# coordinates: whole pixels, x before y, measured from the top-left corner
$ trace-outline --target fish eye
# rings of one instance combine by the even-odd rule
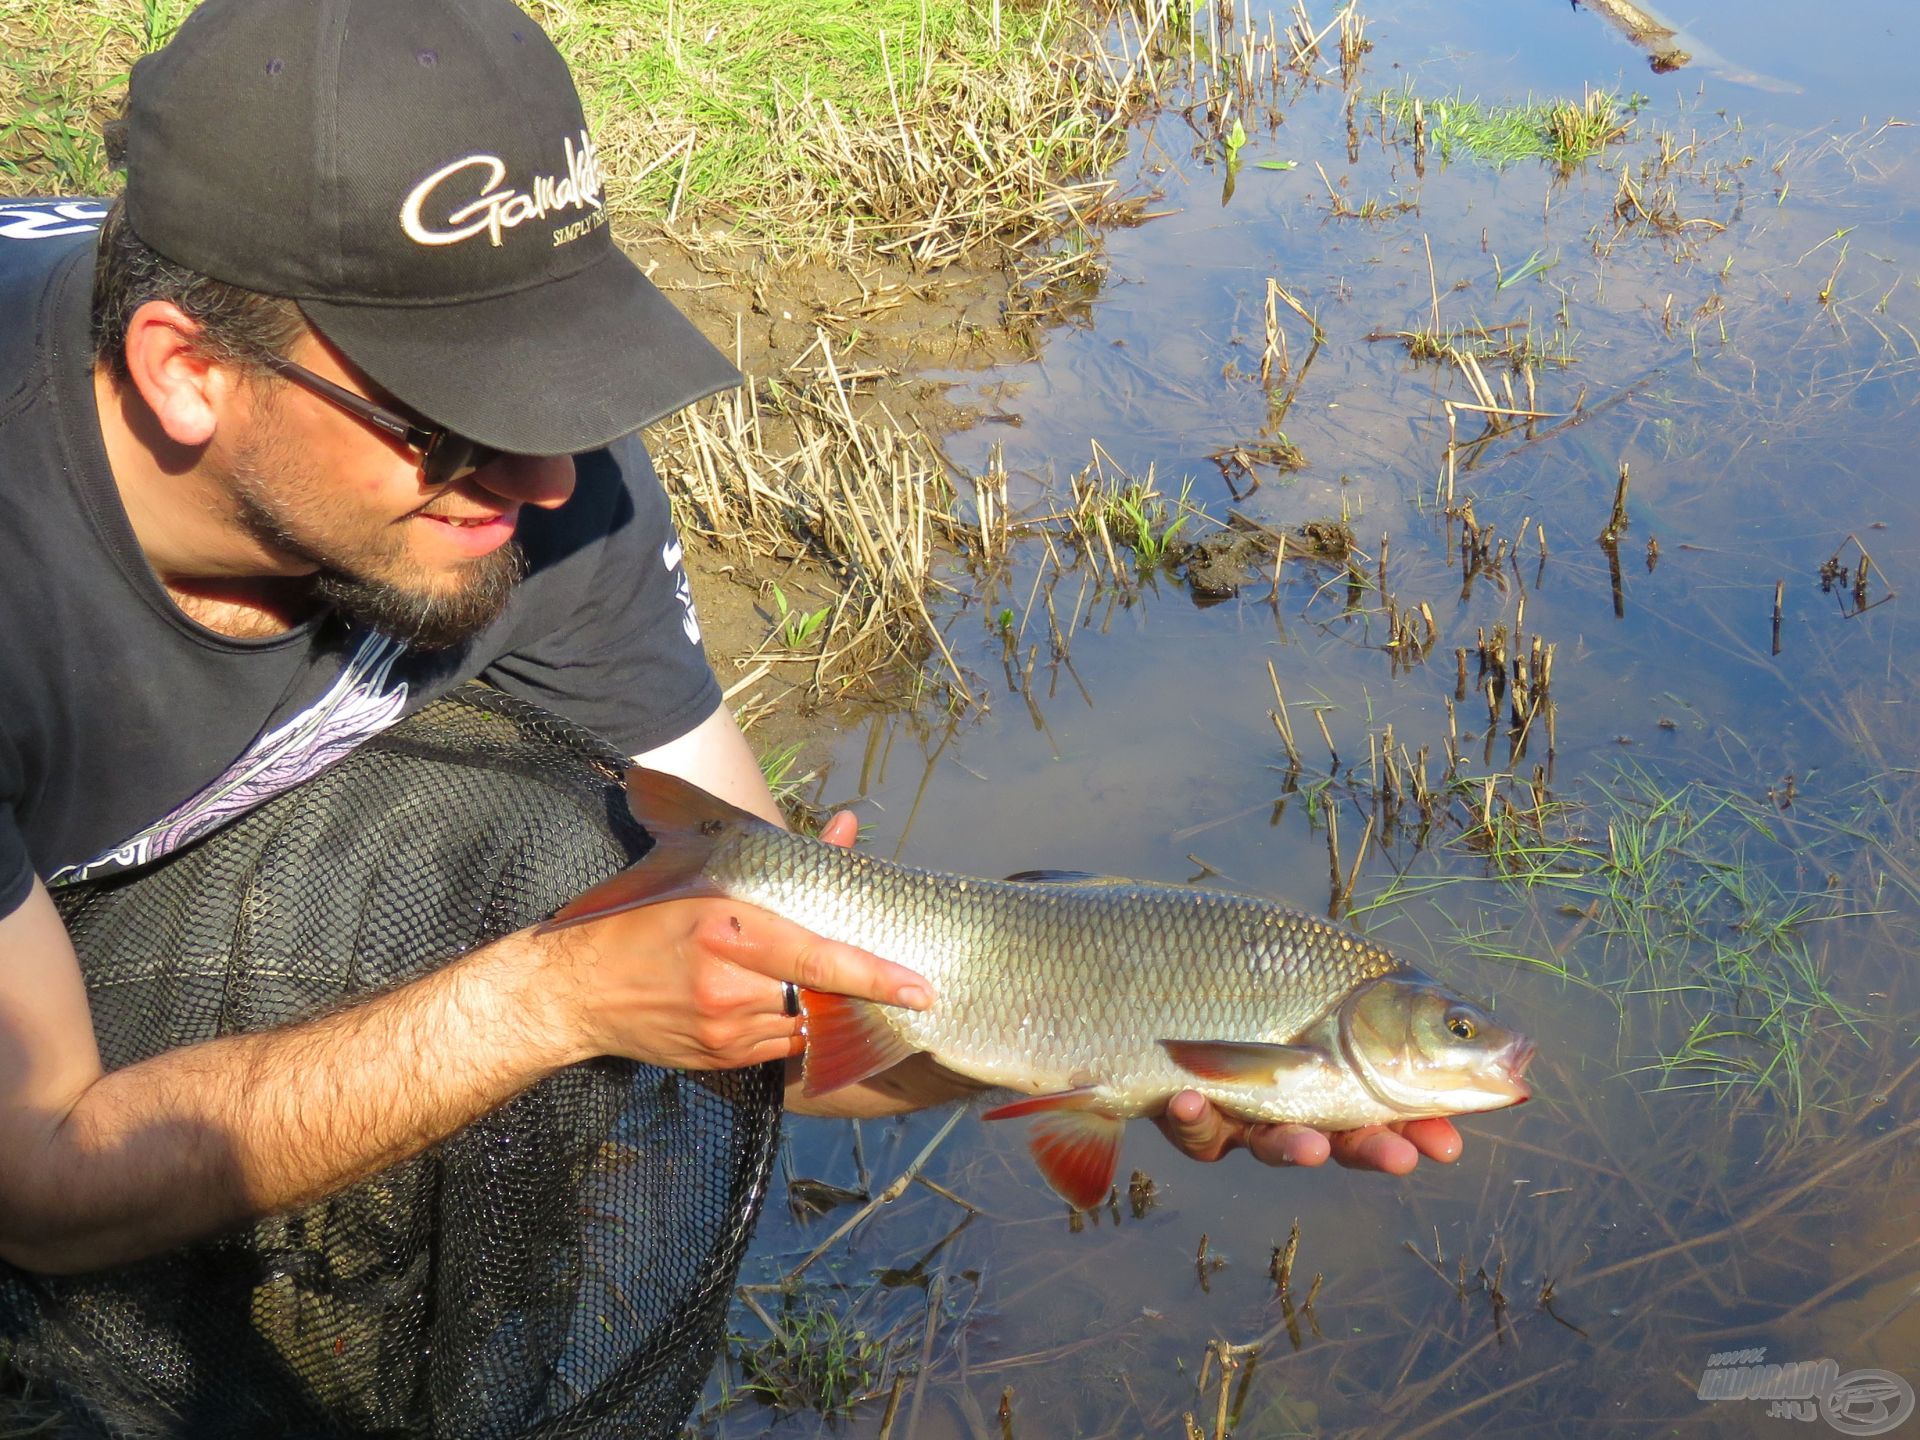
[[[1448,1016],[1445,1023],[1449,1033],[1459,1040],[1472,1041],[1477,1035],[1477,1027],[1471,1018],[1462,1013],[1457,1012]]]

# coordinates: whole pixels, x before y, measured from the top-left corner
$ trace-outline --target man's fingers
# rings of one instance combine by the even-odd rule
[[[1442,1163],[1452,1163],[1458,1159],[1463,1149],[1462,1137],[1450,1119],[1440,1117],[1411,1121],[1397,1127],[1402,1135],[1427,1159]]]
[[[819,837],[824,843],[844,847],[851,847],[856,841],[859,827],[857,818],[850,811],[842,811],[834,814],[821,829]]]
[[[1254,1128],[1249,1141],[1249,1149],[1256,1158],[1268,1165],[1313,1167],[1323,1164],[1330,1156],[1329,1138],[1320,1131],[1301,1125],[1268,1125]]]
[[[1412,1143],[1384,1127],[1377,1126],[1334,1134],[1328,1137],[1333,1158],[1341,1165],[1358,1169],[1375,1170],[1398,1176],[1410,1173],[1419,1162],[1420,1152]]]
[[[1190,1157],[1201,1160],[1214,1160],[1230,1148],[1235,1138],[1222,1114],[1196,1091],[1188,1090],[1175,1095],[1158,1122],[1169,1141]]]
[[[825,939],[777,915],[743,907],[710,923],[709,934],[716,950],[738,964],[776,981],[792,981],[799,987],[914,1009],[926,1009],[932,1002],[930,985],[914,971],[851,945]],[[780,1010],[781,997],[776,991],[768,1008]]]

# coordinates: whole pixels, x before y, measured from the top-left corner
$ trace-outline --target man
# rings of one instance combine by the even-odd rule
[[[910,970],[717,900],[670,902],[549,935],[523,930],[357,1006],[267,1033],[228,1036],[103,1073],[79,963],[49,889],[155,865],[473,676],[573,718],[634,755],[774,819],[778,815],[705,661],[666,508],[636,430],[739,378],[616,250],[602,210],[598,161],[564,64],[536,25],[503,0],[211,0],[133,74],[126,131],[127,192],[111,214],[75,201],[0,209],[0,977],[0,1260],[43,1274],[116,1267],[325,1195],[415,1154],[559,1069],[604,1054],[697,1071],[794,1058],[805,1045],[785,1002],[784,981],[915,1007],[933,998]],[[1248,1132],[1187,1094],[1164,1123],[1180,1148],[1208,1160],[1243,1142],[1269,1163],[1320,1164],[1329,1139],[1295,1127]],[[1443,1121],[1335,1139],[1343,1162],[1397,1172],[1459,1149]],[[885,1114],[954,1095],[954,1083],[912,1063],[830,1099],[831,1113]]]

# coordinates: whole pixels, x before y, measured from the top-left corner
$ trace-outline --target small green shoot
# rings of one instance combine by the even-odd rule
[[[763,779],[776,801],[783,805],[795,796],[814,776],[812,769],[796,775],[795,771],[804,743],[796,741],[769,751],[758,758],[758,765]]]
[[[1534,250],[1521,266],[1510,274],[1502,273],[1496,255],[1496,293],[1503,291],[1529,278],[1543,273],[1557,264],[1557,258],[1548,260],[1540,250]]]
[[[1238,163],[1238,157],[1248,138],[1240,119],[1236,117],[1229,133],[1223,138],[1222,143],[1224,155],[1230,165]]]
[[[1191,485],[1190,481],[1183,484],[1179,498],[1171,507],[1159,493],[1148,485],[1137,483],[1130,485],[1113,497],[1109,521],[1118,539],[1130,547],[1142,568],[1156,568],[1167,561],[1174,542],[1190,517],[1186,507]]]
[[[801,611],[793,608],[779,585],[774,583],[772,590],[778,613],[776,621],[776,635],[789,650],[802,651],[809,648],[810,643],[823,627],[831,614],[832,607],[827,605],[811,611]]]

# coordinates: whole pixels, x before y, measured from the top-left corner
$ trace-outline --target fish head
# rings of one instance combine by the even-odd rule
[[[1532,1041],[1497,1022],[1484,1007],[1456,995],[1426,977],[1389,976],[1368,983],[1349,995],[1341,1010],[1340,1044],[1346,1058],[1375,1098],[1411,1117],[1471,1113],[1522,1103],[1532,1092],[1523,1072],[1536,1051]]]

